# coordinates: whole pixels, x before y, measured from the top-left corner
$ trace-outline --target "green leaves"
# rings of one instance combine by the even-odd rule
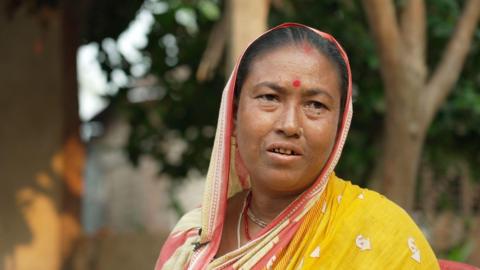
[[[211,80],[201,83],[194,77],[213,25],[221,17],[223,1],[207,0],[182,1],[178,0],[150,0],[144,6],[151,11],[155,20],[151,32],[147,35],[148,43],[140,52],[152,62],[146,76],[153,76],[157,79],[158,100],[133,104],[126,101],[128,89],[123,100],[117,97],[116,102],[129,120],[131,127],[130,140],[126,148],[133,163],[143,154],[151,155],[157,159],[162,168],[161,172],[180,179],[193,169],[205,172],[208,164],[221,94],[227,76],[221,67]],[[284,0],[271,8],[269,20],[270,27],[286,21],[300,22],[333,34],[344,47],[350,57],[355,93],[354,116],[350,135],[337,171],[359,183],[365,184],[370,176],[379,149],[385,108],[383,86],[381,79],[379,59],[366,22],[365,13],[359,0],[326,0],[321,2],[310,0]],[[471,161],[475,173],[480,170],[474,164],[479,162],[480,114],[480,77],[478,69],[480,62],[480,28],[473,42],[472,49],[456,88],[437,116],[428,133],[424,157],[434,163],[439,171],[443,165],[452,161],[460,155]],[[427,8],[428,48],[429,70],[433,70],[440,58],[444,48],[453,31],[462,7],[462,1],[452,0],[429,0],[425,3]],[[172,134],[177,135],[185,146],[179,155],[180,162],[172,162],[167,158],[169,154],[164,145],[169,143]],[[116,68],[121,68],[129,75],[130,64],[123,59],[120,67],[104,61],[103,66],[108,73]],[[402,5],[404,1],[397,1],[396,5]]]
[[[203,16],[209,20],[214,21],[218,20],[220,17],[221,13],[219,8],[217,4],[212,1],[206,0],[200,0],[197,5],[199,9]]]

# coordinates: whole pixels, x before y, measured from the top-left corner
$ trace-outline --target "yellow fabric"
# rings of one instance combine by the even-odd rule
[[[188,213],[178,224],[163,247],[156,265],[156,270],[177,269],[262,269],[266,264],[267,268],[286,269],[438,269],[435,256],[418,228],[403,210],[377,193],[362,189],[338,178],[332,172],[340,157],[352,118],[352,85],[348,57],[332,36],[301,24],[286,23],[270,30],[292,27],[308,28],[323,38],[335,43],[347,67],[348,73],[348,89],[341,124],[334,147],[326,164],[315,182],[273,221],[269,230],[262,235],[239,248],[217,258],[213,258],[217,251],[221,238],[226,216],[225,212],[228,198],[241,190],[248,189],[248,172],[242,170],[241,162],[234,161],[237,153],[232,139],[233,113],[233,100],[238,64],[235,68],[223,92],[214,144],[205,186],[202,208]],[[365,248],[368,239],[371,248]]]
[[[289,270],[306,269],[410,269],[439,269],[437,260],[428,243],[422,233],[406,212],[395,204],[376,192],[361,188],[339,178],[332,173],[325,191],[322,196],[304,217],[298,230],[288,246],[275,258],[271,258],[273,269]],[[201,227],[200,209],[195,209],[184,216],[177,225],[173,232],[182,231]],[[181,269],[191,255],[191,249],[178,249],[164,269]],[[359,235],[370,241],[370,249],[362,250],[357,244],[357,239]],[[414,244],[419,252],[419,263],[413,257],[414,253],[409,245],[409,238],[414,239]],[[248,270],[248,263],[241,265]],[[215,268],[215,263],[208,268]],[[269,242],[276,242],[271,238]],[[260,250],[253,253],[261,253]],[[194,239],[189,242],[198,240]]]
[[[356,186],[339,178],[332,174],[327,187],[322,197],[306,215],[299,229],[286,249],[281,252],[273,265],[274,269],[383,269],[440,269],[437,260],[423,234],[405,211],[378,193]],[[368,250],[366,242],[371,244]]]

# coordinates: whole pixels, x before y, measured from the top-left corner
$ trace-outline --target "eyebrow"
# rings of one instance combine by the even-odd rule
[[[267,81],[264,81],[254,85],[254,89],[257,89],[261,87],[267,87],[273,90],[282,94],[284,94],[287,92],[285,88],[275,83]],[[326,90],[319,88],[311,88],[309,89],[301,90],[303,95],[309,97],[317,95],[323,95],[331,99],[331,100],[335,100],[334,99]]]

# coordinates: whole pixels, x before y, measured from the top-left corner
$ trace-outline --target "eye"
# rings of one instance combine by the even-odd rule
[[[278,97],[276,95],[272,94],[262,94],[264,95],[260,95],[256,98],[259,99],[261,101],[271,102],[276,101],[278,101]]]
[[[328,109],[326,105],[320,102],[316,101],[310,101],[305,104],[305,108],[310,112],[317,114],[321,113],[323,110]]]

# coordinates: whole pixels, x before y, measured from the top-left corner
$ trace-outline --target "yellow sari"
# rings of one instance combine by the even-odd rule
[[[405,211],[378,193],[359,187],[340,179],[332,174],[324,194],[317,204],[306,215],[300,227],[289,245],[279,256],[278,262],[274,264],[274,269],[420,269],[439,269],[437,260],[428,243],[421,232]]]
[[[315,182],[306,190],[253,239],[244,245],[218,258],[214,258],[218,249],[226,216],[226,208],[229,198],[235,194],[249,188],[248,173],[242,165],[235,145],[232,141],[233,111],[233,100],[238,64],[235,68],[223,92],[213,150],[207,175],[202,207],[189,212],[181,219],[168,238],[161,251],[155,269],[159,270],[196,269],[350,269],[439,269],[437,261],[429,245],[420,231],[407,213],[384,197],[372,191],[362,189],[336,177],[333,171],[340,157],[348,132],[353,112],[352,103],[352,84],[348,58],[340,45],[331,35],[300,24],[286,23],[272,29],[295,27],[307,28],[327,40],[335,44],[347,66],[348,72],[348,91],[336,141],[328,160]]]
[[[303,269],[439,269],[436,257],[422,233],[405,211],[383,196],[373,191],[361,188],[339,178],[332,173],[324,194],[304,217],[299,228],[286,248],[277,255],[270,257],[267,264],[263,269],[297,270]],[[201,210],[198,208],[185,215],[177,225],[172,234],[182,231],[199,228],[201,224]],[[169,261],[165,269],[184,269],[184,263],[190,259],[191,254],[189,246],[184,250],[179,250]],[[215,269],[230,259],[228,254],[212,261],[207,269]],[[256,261],[254,256],[233,267],[233,269],[250,269],[249,261]],[[278,241],[273,238],[272,242]]]

